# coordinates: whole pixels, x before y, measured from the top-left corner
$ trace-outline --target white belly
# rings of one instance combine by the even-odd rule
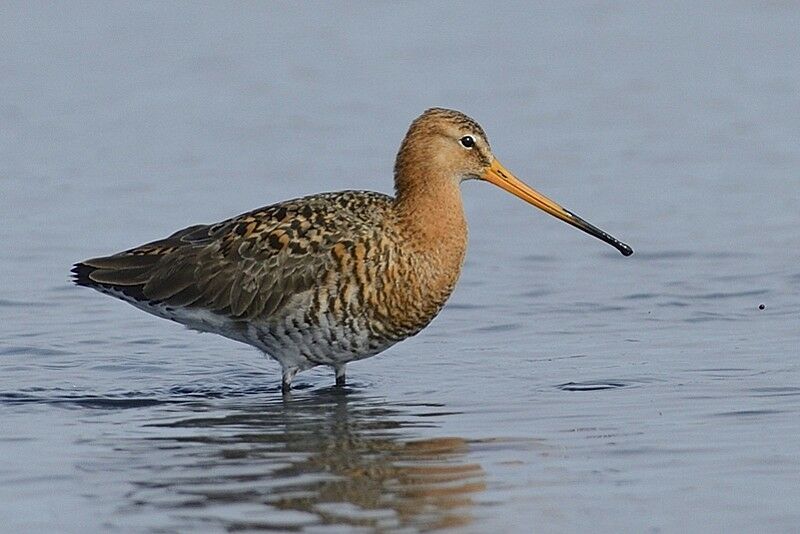
[[[393,345],[397,341],[375,338],[365,326],[356,321],[345,324],[335,322],[329,314],[316,317],[318,324],[309,324],[306,320],[303,305],[287,307],[297,311],[277,320],[251,321],[233,319],[227,315],[200,308],[186,307],[172,307],[162,304],[141,303],[117,291],[104,288],[104,292],[126,301],[148,313],[176,322],[194,330],[216,334],[254,346],[275,359],[285,368],[292,367],[303,370],[319,365],[336,366],[375,355]]]

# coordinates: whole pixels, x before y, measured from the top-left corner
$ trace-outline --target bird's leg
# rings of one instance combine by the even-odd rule
[[[345,364],[334,365],[335,377],[335,385],[338,387],[343,387],[346,383],[346,379]]]
[[[291,383],[293,378],[298,371],[298,368],[294,367],[284,368],[282,375],[282,382],[281,389],[283,394],[289,393],[291,389]]]

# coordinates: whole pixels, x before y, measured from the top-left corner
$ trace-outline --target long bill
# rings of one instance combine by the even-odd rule
[[[494,159],[489,167],[485,170],[483,178],[491,183],[575,227],[609,244],[617,249],[625,256],[629,256],[634,253],[631,247],[603,231],[534,190],[509,172],[498,160]]]

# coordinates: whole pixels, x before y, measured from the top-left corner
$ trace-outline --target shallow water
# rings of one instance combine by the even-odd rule
[[[0,530],[161,532],[262,530],[320,532],[458,529],[469,532],[589,531],[662,532],[794,531],[800,523],[800,371],[798,360],[800,164],[800,8],[791,2],[707,4],[556,4],[544,7],[461,5],[215,5],[39,6],[5,3],[0,21],[0,247]],[[66,282],[71,262],[148,241],[191,223],[211,222],[269,202],[322,190],[362,188],[390,191],[391,160],[410,119],[432,104],[460,108],[482,122],[500,159],[526,181],[635,248],[630,259],[483,183],[463,185],[471,233],[467,263],[455,295],[426,331],[377,357],[348,366],[349,387],[337,392],[327,370],[304,372],[290,398],[280,396],[278,366],[242,344],[192,332]]]

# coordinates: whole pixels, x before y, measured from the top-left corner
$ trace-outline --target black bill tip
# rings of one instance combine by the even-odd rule
[[[573,213],[567,210],[565,210],[573,219],[572,224],[583,231],[609,244],[619,250],[622,255],[627,257],[633,254],[633,249],[628,245],[620,241],[604,231],[599,229]]]

